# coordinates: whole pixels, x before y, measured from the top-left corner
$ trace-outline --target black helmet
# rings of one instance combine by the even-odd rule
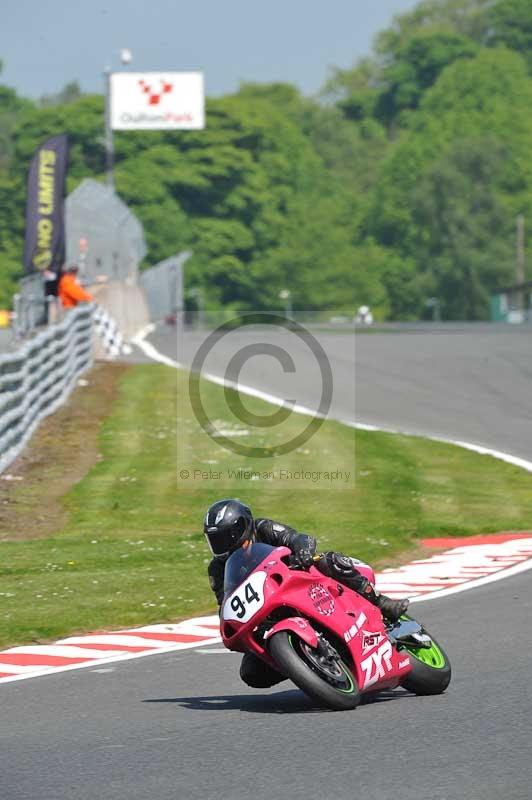
[[[211,505],[206,514],[204,521],[204,530],[210,549],[215,557],[223,557],[235,550],[253,535],[254,529],[254,522],[250,508],[239,501],[234,499],[222,499]]]

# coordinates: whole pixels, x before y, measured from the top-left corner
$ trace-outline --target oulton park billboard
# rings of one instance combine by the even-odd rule
[[[205,128],[204,74],[195,72],[145,73],[120,72],[111,74],[110,79],[111,115],[111,126],[113,130],[158,130],[201,129]]]

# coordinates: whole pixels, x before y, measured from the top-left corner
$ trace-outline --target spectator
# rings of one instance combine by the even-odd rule
[[[64,308],[73,308],[81,302],[90,302],[94,300],[93,296],[82,288],[77,279],[77,274],[79,269],[77,265],[70,265],[62,275],[59,282],[59,297]]]

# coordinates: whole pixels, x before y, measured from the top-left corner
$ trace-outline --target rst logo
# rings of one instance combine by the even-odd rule
[[[372,685],[385,676],[392,668],[392,664],[391,660],[392,654],[392,646],[390,641],[386,639],[380,647],[361,662],[361,668],[364,673],[364,689]]]
[[[384,638],[382,634],[378,632],[369,632],[363,629],[362,634],[363,634],[362,647],[362,654],[365,655],[372,649],[378,646]]]

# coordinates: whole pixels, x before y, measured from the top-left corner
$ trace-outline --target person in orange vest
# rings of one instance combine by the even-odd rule
[[[81,302],[90,302],[94,300],[93,296],[82,288],[77,279],[77,274],[79,269],[77,265],[70,265],[60,278],[58,290],[59,297],[64,308],[73,308]]]

